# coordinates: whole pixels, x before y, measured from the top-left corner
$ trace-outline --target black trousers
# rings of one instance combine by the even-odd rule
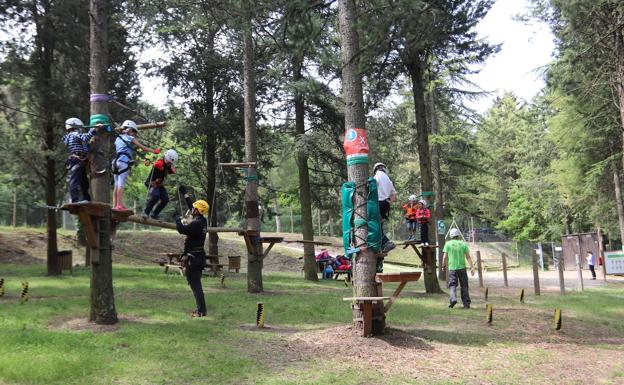
[[[201,282],[202,274],[202,270],[195,268],[187,268],[186,275],[187,281],[192,291],[196,301],[197,311],[201,313],[206,313],[206,307],[204,294]]]
[[[145,209],[145,213],[149,215],[150,214],[155,217],[159,215],[162,210],[167,205],[169,201],[169,197],[166,190],[162,185],[157,187],[150,187],[148,195],[148,198]]]
[[[471,301],[469,294],[468,276],[465,268],[458,270],[448,270],[448,285],[450,289],[450,302],[457,302],[456,294],[456,290],[459,282],[461,290],[461,299],[464,306],[470,305]]]
[[[590,270],[592,274],[592,277],[595,278],[596,278],[595,267],[594,265],[588,265]]]
[[[421,223],[420,226],[421,243],[429,243],[429,237],[428,230],[429,224],[427,223]]]
[[[83,162],[78,162],[71,165],[68,173],[69,185],[69,190],[71,202],[77,202],[81,200],[81,193],[84,200],[90,201],[91,199],[89,192],[89,182],[87,177],[86,164]]]
[[[384,201],[378,201],[380,213],[381,220],[380,227],[381,225],[382,239],[382,248],[389,240],[385,234],[384,227],[384,222],[388,220],[389,219],[390,209],[390,203],[386,200],[382,200]]]

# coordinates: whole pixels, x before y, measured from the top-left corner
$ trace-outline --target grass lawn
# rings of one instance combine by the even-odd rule
[[[192,295],[183,278],[175,274],[164,275],[161,268],[114,265],[115,305],[122,321],[113,327],[95,327],[84,321],[88,312],[89,270],[78,267],[73,276],[45,277],[45,265],[0,265],[0,277],[4,278],[6,294],[0,300],[0,384],[423,384],[624,383],[624,306],[624,285],[616,285],[561,297],[552,293],[538,298],[528,295],[525,304],[520,304],[514,296],[489,294],[494,307],[494,324],[487,326],[482,293],[473,288],[473,310],[447,309],[445,295],[424,295],[423,282],[410,283],[387,315],[388,330],[384,337],[367,339],[354,336],[349,305],[341,300],[352,293],[341,281],[305,282],[297,273],[270,273],[265,275],[265,294],[259,295],[247,294],[245,275],[227,275],[225,289],[219,288],[218,278],[203,279],[210,316],[203,319],[190,319],[187,314],[194,306]],[[255,329],[255,310],[258,302],[264,302],[267,310],[266,330]],[[555,306],[563,309],[563,331],[552,331],[552,313]],[[30,301],[20,305],[19,294],[22,279],[29,282]],[[396,287],[388,284],[387,292]]]

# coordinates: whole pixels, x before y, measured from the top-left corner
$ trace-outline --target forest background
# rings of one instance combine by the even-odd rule
[[[493,6],[493,1],[428,0],[359,1],[361,59],[371,163],[381,161],[387,165],[403,203],[410,194],[435,193],[435,215],[449,226],[454,218],[464,231],[472,226],[496,237],[535,242],[560,240],[561,234],[592,231],[599,227],[608,235],[611,249],[620,247],[624,232],[624,207],[622,196],[624,93],[624,5],[615,0],[534,0],[522,17],[544,21],[552,28],[557,49],[552,62],[544,71],[546,85],[534,99],[526,102],[507,92],[482,114],[470,108],[470,100],[484,96],[474,90],[467,77],[500,47],[478,38],[474,28]],[[241,22],[239,1],[194,1],[160,0],[151,2],[109,1],[110,93],[117,103],[111,103],[111,115],[117,123],[129,118],[139,122],[168,120],[167,129],[142,132],[139,139],[148,145],[176,149],[180,155],[179,172],[169,182],[172,201],[163,215],[168,220],[178,207],[176,185],[192,185],[196,196],[213,203],[213,225],[238,225],[244,221],[243,174],[218,168],[218,162],[242,161],[244,151]],[[340,84],[340,53],[336,4],[330,1],[257,1],[253,14],[262,231],[289,231],[337,235],[340,230],[340,185],[348,178],[342,146],[344,120]],[[0,52],[0,219],[5,224],[47,225],[52,232],[62,221],[59,213],[52,224],[46,208],[67,200],[63,120],[74,115],[88,122],[89,94],[89,9],[87,0],[0,1],[0,24],[4,37]],[[146,101],[138,83],[141,70],[164,79],[173,100],[163,109]],[[140,211],[147,195],[144,181],[150,169],[140,163],[133,171],[125,200],[129,207],[135,200]],[[140,69],[137,54],[157,45],[161,54]],[[401,233],[401,213],[395,205],[392,227]],[[433,184],[423,179],[423,164],[430,164]],[[427,137],[426,151],[417,139]]]

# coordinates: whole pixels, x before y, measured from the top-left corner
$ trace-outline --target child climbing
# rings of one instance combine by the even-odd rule
[[[178,155],[176,151],[172,149],[166,151],[163,159],[159,159],[154,163],[151,171],[145,183],[148,188],[148,198],[145,209],[142,215],[144,218],[151,217],[152,219],[159,220],[159,215],[169,201],[169,197],[166,189],[164,186],[165,177],[169,174],[173,174],[176,172],[175,163],[178,159]]]
[[[80,119],[74,117],[66,120],[65,125],[67,134],[62,138],[70,154],[67,160],[66,164],[68,171],[69,190],[71,203],[80,201],[81,194],[84,201],[90,201],[89,186],[89,182],[87,176],[88,155],[89,147],[88,143],[95,133],[95,128],[93,128],[87,133],[81,133],[81,129],[85,126]]]
[[[134,162],[133,158],[137,147],[144,151],[156,154],[160,154],[160,148],[152,149],[142,144],[135,138],[138,134],[138,128],[135,122],[129,120],[125,120],[122,125],[123,133],[116,138],[115,142],[116,156],[112,163],[114,177],[113,210],[120,210],[129,211],[123,204],[123,195],[127,178],[130,174],[130,169]]]
[[[416,214],[418,205],[416,202],[416,195],[410,195],[407,203],[402,206],[405,213],[404,215],[406,220],[407,228],[408,228],[409,236],[408,240],[411,241],[416,240],[417,222]]]
[[[428,226],[430,218],[430,211],[427,207],[427,201],[423,199],[419,201],[417,206],[416,213],[416,218],[420,226],[421,240],[421,244],[427,246],[429,245]]]

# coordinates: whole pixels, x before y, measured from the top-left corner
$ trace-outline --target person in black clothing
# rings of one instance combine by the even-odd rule
[[[155,162],[149,175],[145,182],[146,187],[148,187],[148,198],[145,209],[142,215],[144,218],[151,217],[152,219],[159,220],[159,215],[169,201],[169,197],[164,184],[165,177],[169,174],[174,174],[176,170],[174,163],[178,161],[178,155],[176,151],[172,149],[165,152],[164,159],[160,159]]]
[[[186,235],[184,246],[184,252],[182,258],[182,263],[185,268],[187,281],[192,291],[196,301],[197,309],[190,315],[193,317],[201,317],[206,316],[206,307],[203,289],[201,283],[202,272],[206,262],[206,257],[204,249],[204,245],[207,231],[207,221],[205,217],[209,210],[209,206],[207,202],[203,200],[199,200],[193,203],[193,207],[192,214],[193,218],[189,224],[183,224],[181,217],[176,217],[176,225],[177,231],[181,234]]]

